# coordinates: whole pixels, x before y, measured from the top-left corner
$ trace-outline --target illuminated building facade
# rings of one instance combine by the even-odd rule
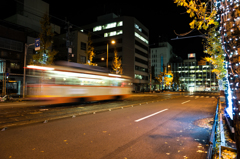
[[[134,17],[124,16],[119,17],[112,13],[98,17],[98,21],[92,24],[80,27],[86,32],[90,31],[93,34],[91,35],[96,56],[93,58],[93,62],[99,66],[106,67],[107,49],[108,44],[108,68],[111,69],[112,62],[114,55],[114,49],[117,49],[118,55],[122,61],[123,74],[132,77],[135,91],[147,90],[149,81],[149,63],[148,59],[149,49],[149,30]],[[115,40],[115,45],[111,44],[111,40]]]
[[[182,90],[183,89],[190,91],[217,91],[218,89],[218,84],[216,76],[212,71],[213,69],[213,65],[210,64],[210,63],[202,61],[197,62],[197,60],[195,59],[186,59],[188,60],[184,60],[183,63],[177,63],[171,64],[171,70],[173,71],[173,75],[174,74],[178,73],[180,82],[180,86]]]

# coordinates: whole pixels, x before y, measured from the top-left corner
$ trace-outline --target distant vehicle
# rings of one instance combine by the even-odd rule
[[[30,65],[27,66],[28,73],[27,80],[27,92],[26,98],[34,100],[45,100],[49,101],[53,103],[69,103],[74,102],[95,101],[115,99],[122,99],[126,98],[130,96],[132,91],[132,87],[131,78],[127,76],[114,74],[109,73],[105,68],[74,63],[66,63],[62,62],[61,65],[42,66]]]

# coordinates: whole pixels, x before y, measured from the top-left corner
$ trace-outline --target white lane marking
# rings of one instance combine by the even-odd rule
[[[191,101],[189,100],[180,104],[184,104]]]
[[[147,116],[139,119],[137,120],[134,121],[137,122],[138,122],[145,119],[153,116],[160,113],[165,111],[169,109],[165,109],[163,110],[162,110],[153,114]]]

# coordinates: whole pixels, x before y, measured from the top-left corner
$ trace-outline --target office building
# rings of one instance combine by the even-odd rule
[[[149,32],[147,28],[140,22],[136,18],[127,16],[123,16],[119,17],[112,13],[103,16],[99,16],[97,22],[81,27],[85,32],[88,31],[92,33],[92,39],[94,48],[96,55],[93,62],[97,63],[99,67],[100,66],[107,67],[111,69],[112,62],[114,55],[114,49],[117,49],[118,55],[122,61],[123,74],[129,76],[133,79],[134,90],[136,91],[147,90],[149,81],[149,63],[148,59],[149,51]],[[115,45],[111,44],[111,40],[115,40]],[[108,67],[107,64],[107,60],[108,62]]]
[[[62,60],[66,61],[68,60],[72,62],[78,63],[85,64],[87,59],[86,56],[86,52],[85,54],[87,47],[88,35],[78,30],[77,30],[70,32],[71,40],[70,44],[68,48],[66,46],[66,34],[64,34],[58,35],[54,37],[54,44],[53,48],[55,48],[58,52],[58,53],[55,57],[55,61]]]
[[[165,66],[166,67],[168,65],[170,57],[171,57],[172,53],[172,46],[167,42],[162,42],[157,45],[158,46],[153,47],[150,49],[151,55],[151,66],[155,66],[151,68],[155,69],[151,72],[155,72],[154,73],[153,77],[159,77],[157,76],[161,73],[159,72],[163,72]]]
[[[217,91],[218,89],[218,84],[216,76],[212,71],[214,69],[212,64],[208,63],[209,62],[201,61],[197,62],[195,58],[195,54],[189,54],[189,59],[183,61],[183,63],[177,63],[171,64],[171,69],[174,74],[178,73],[180,82],[180,88],[185,90],[192,91]]]

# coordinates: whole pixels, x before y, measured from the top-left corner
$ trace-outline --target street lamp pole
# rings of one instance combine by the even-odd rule
[[[106,66],[108,69],[108,52],[109,46],[107,42],[107,53]],[[115,41],[113,40],[110,42],[113,44],[115,44]]]
[[[25,48],[24,61],[24,70],[23,83],[23,100],[25,97],[25,87],[26,73],[26,61],[27,51],[29,46],[35,45],[35,43],[31,43],[33,44],[25,44]]]
[[[107,55],[106,64],[107,69],[108,67],[108,42],[107,44]]]

